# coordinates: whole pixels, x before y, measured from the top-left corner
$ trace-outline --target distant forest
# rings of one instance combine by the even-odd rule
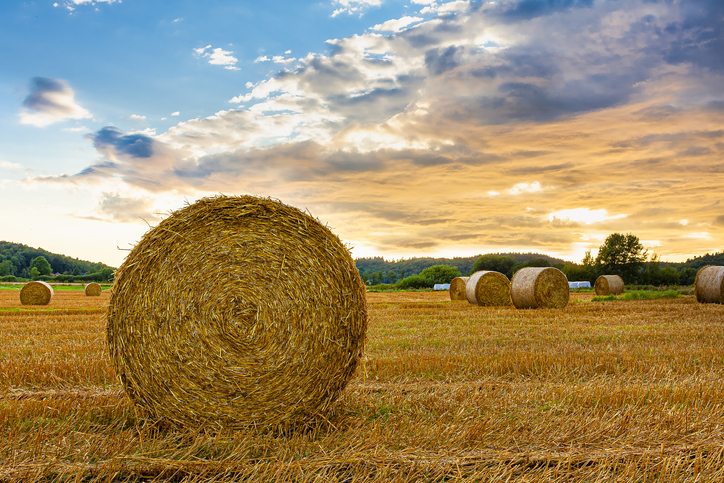
[[[471,276],[476,261],[482,254],[469,257],[443,258],[413,258],[387,261],[383,257],[359,258],[354,261],[364,281],[372,284],[381,283],[389,284],[414,275],[418,275],[424,270],[432,266],[443,265],[457,268],[463,276]],[[657,284],[680,283],[685,286],[692,284],[697,271],[702,267],[708,265],[724,266],[724,252],[693,258],[681,263],[651,261],[643,264],[639,282]],[[515,258],[515,264],[512,268],[513,272],[523,266],[552,266],[563,271],[571,281],[589,281],[593,283],[599,274],[594,267],[574,263],[539,253],[496,253],[497,256]]]
[[[473,271],[474,262],[482,255],[477,255],[469,257],[441,258],[414,258],[386,261],[383,257],[359,258],[355,260],[357,268],[364,277],[366,271],[370,277],[372,273],[381,273],[386,283],[395,283],[390,279],[389,272],[396,273],[392,278],[400,279],[414,275],[418,275],[425,269],[437,265],[446,265],[457,268],[463,276],[469,276]],[[556,264],[563,265],[564,260],[537,253],[507,253],[499,254],[514,258],[516,263],[527,262],[537,259],[543,259],[549,262],[552,266]]]
[[[0,241],[0,276],[4,280],[12,280],[12,278],[27,279],[31,278],[31,263],[38,257],[42,256],[49,262],[52,274],[58,274],[65,275],[65,281],[71,281],[76,276],[81,282],[83,277],[87,277],[91,274],[106,273],[110,270],[112,274],[114,268],[101,263],[95,263],[49,252],[41,248],[33,248],[22,244]],[[36,277],[45,281],[50,277]]]

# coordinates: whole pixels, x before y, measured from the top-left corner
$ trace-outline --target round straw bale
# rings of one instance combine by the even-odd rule
[[[20,292],[20,300],[22,305],[48,305],[52,300],[54,293],[53,288],[47,283],[43,281],[32,281],[23,286]]]
[[[501,273],[493,271],[479,271],[472,274],[467,282],[465,291],[467,300],[473,304],[485,306],[506,306],[511,304],[510,291],[511,284],[507,277]]]
[[[618,295],[624,292],[624,281],[619,275],[601,275],[596,279],[594,287],[596,295],[600,295],[604,296],[611,295]]]
[[[100,296],[102,289],[101,285],[95,282],[94,282],[87,284],[85,287],[85,295],[88,296]]]
[[[697,273],[695,281],[695,293],[697,301],[703,303],[724,303],[724,266],[703,266]]]
[[[149,419],[196,427],[209,426],[232,428],[265,427],[301,422],[326,410],[335,401],[350,379],[362,355],[367,324],[365,287],[346,246],[326,227],[306,213],[275,200],[250,196],[232,197],[207,197],[175,212],[144,235],[117,271],[107,313],[107,338],[113,364],[128,396]]]
[[[511,294],[514,305],[519,309],[526,308],[563,308],[569,303],[570,291],[567,278],[560,270],[552,267],[525,267],[515,273],[511,285]]]
[[[450,283],[449,293],[451,300],[467,300],[466,295],[466,283],[469,277],[454,277]]]

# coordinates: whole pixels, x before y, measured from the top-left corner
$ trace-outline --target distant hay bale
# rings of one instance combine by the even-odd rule
[[[32,281],[23,286],[20,292],[20,300],[22,305],[48,305],[51,301],[54,294],[54,290],[48,283],[41,281]]]
[[[469,302],[473,304],[485,306],[506,306],[511,304],[511,299],[510,295],[511,289],[511,284],[507,277],[501,273],[493,271],[478,271],[469,277],[466,286],[466,297]]]
[[[144,235],[117,271],[107,313],[107,336],[112,362],[128,396],[147,418],[195,428],[206,426],[221,428],[268,427],[304,421],[325,411],[337,398],[352,377],[363,352],[367,322],[365,287],[346,246],[326,227],[309,215],[275,200],[250,196],[232,197],[221,196],[202,199],[174,213]]]
[[[613,295],[618,295],[624,292],[624,281],[619,275],[601,275],[596,279],[594,287],[596,295],[602,296]]]
[[[701,303],[724,303],[724,266],[703,266],[697,273],[695,281],[695,293],[697,301]]]
[[[85,287],[85,295],[88,296],[100,296],[102,289],[101,285],[95,282],[94,282],[87,284]]]
[[[525,267],[515,273],[511,285],[511,294],[514,305],[519,309],[528,308],[563,308],[569,303],[570,291],[567,278],[560,270],[552,267]]]
[[[451,300],[467,300],[466,293],[466,283],[470,277],[454,277],[450,283],[449,292]]]

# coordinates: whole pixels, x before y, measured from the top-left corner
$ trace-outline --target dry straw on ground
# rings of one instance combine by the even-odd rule
[[[511,285],[511,294],[514,305],[519,309],[526,308],[563,308],[568,304],[570,293],[567,277],[558,269],[551,267],[526,267],[515,273]]]
[[[493,271],[479,271],[471,275],[466,285],[466,297],[469,302],[473,304],[485,306],[506,306],[511,304],[511,296],[510,298],[511,284],[507,277],[501,273]]]
[[[88,296],[98,296],[102,293],[102,289],[101,285],[95,282],[94,282],[87,284],[85,287],[85,295]]]
[[[695,293],[697,301],[703,303],[724,303],[724,266],[704,266],[697,273],[695,281]]]
[[[624,281],[619,275],[601,275],[596,280],[594,285],[596,294],[601,296],[614,295],[618,295],[624,292]]]
[[[20,300],[22,305],[48,305],[52,300],[54,293],[53,288],[48,283],[41,281],[32,281],[23,286],[20,292]]]
[[[112,361],[130,399],[151,418],[194,427],[265,427],[298,422],[322,413],[334,402],[351,378],[362,355],[367,324],[365,288],[348,250],[328,228],[302,211],[273,200],[249,196],[235,197],[221,196],[203,199],[174,213],[143,236],[116,273],[107,315],[107,335]]]
[[[466,284],[469,278],[470,277],[454,277],[450,283],[449,293],[450,295],[450,299],[454,301],[457,300],[467,300],[466,293]]]

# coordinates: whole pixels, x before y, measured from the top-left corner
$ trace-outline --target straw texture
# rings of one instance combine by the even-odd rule
[[[511,285],[508,279],[504,274],[493,271],[479,271],[471,275],[466,284],[466,297],[469,302],[473,304],[485,306],[506,306],[511,304],[511,299],[510,295],[511,289]]]
[[[596,279],[594,287],[597,295],[607,296],[608,295],[618,295],[624,292],[624,281],[619,275],[601,275]]]
[[[201,200],[176,212],[148,232],[133,249],[117,272],[107,313],[107,336],[112,362],[130,399],[150,418],[195,427],[265,427],[299,422],[323,412],[335,401],[352,376],[363,351],[367,321],[365,288],[348,250],[329,229],[307,214],[274,200],[249,196],[235,197],[218,196]]]
[[[703,303],[724,303],[724,266],[703,266],[697,273],[695,281],[695,293],[697,301]]]
[[[22,305],[48,305],[52,300],[54,293],[53,288],[48,283],[41,281],[32,281],[23,286],[20,292],[20,301]]]
[[[94,282],[87,284],[85,287],[85,295],[88,296],[99,296],[102,292],[102,288],[100,284]]]
[[[570,291],[567,278],[560,270],[552,267],[527,267],[521,269],[514,275],[511,285],[511,294],[514,305],[519,309],[528,308],[563,308],[569,303]]]
[[[466,293],[466,284],[469,278],[470,277],[454,277],[450,283],[449,293],[451,300],[455,301],[458,300],[467,300]]]

